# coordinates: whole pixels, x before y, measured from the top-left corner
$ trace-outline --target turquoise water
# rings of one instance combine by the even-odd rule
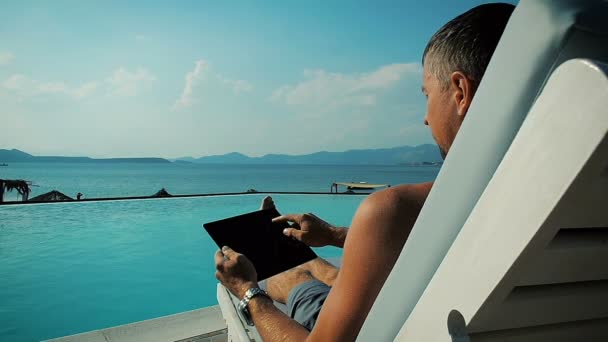
[[[335,181],[379,183],[392,185],[427,181],[435,179],[440,167],[415,167],[399,165],[391,166],[278,165],[211,165],[189,164],[142,164],[126,163],[122,164],[44,163],[10,163],[8,167],[0,167],[0,178],[9,179],[26,179],[34,182],[38,186],[32,187],[31,197],[53,190],[58,190],[73,198],[80,191],[86,198],[124,196],[140,196],[151,195],[164,186],[170,194],[189,194],[223,192],[242,192],[252,188],[261,191],[294,191],[329,192],[331,183]],[[5,200],[18,200],[17,193],[10,193],[5,196]]]
[[[109,202],[91,202],[0,206],[0,341],[32,341],[68,335],[166,315],[216,304],[213,257],[216,247],[201,227],[202,223],[256,210],[263,195],[165,199]],[[173,194],[240,192],[252,188],[262,191],[328,191],[333,181],[361,181],[392,184],[415,183],[435,179],[439,167],[378,166],[256,165],[136,164],[11,163],[8,167],[0,167],[0,178],[32,180],[37,186],[32,188],[32,196],[56,189],[73,197],[78,191],[84,193],[86,198],[99,197],[149,195],[163,187]],[[336,196],[274,195],[275,200],[281,212],[313,212],[337,225],[347,226],[363,196]],[[324,248],[316,251],[319,255],[327,257],[341,255],[341,249]],[[5,200],[17,200],[17,194],[9,193]]]
[[[31,341],[52,338],[166,315],[216,304],[213,257],[216,247],[201,227],[202,223],[258,209],[262,195],[226,196],[227,197],[48,204],[0,207],[0,341]],[[364,196],[337,196],[275,195],[274,198],[281,212],[313,212],[337,225],[349,225],[352,215]],[[335,248],[324,248],[316,250],[319,255],[327,257],[341,255],[341,250]]]

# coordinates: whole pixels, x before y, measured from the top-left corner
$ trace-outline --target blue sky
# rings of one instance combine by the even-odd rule
[[[424,98],[420,92],[421,72],[420,58],[427,41],[436,30],[451,18],[484,1],[266,1],[96,1],[4,1],[0,15],[0,105],[1,121],[0,148],[17,148],[36,155],[59,155],[105,157],[128,157],[151,156],[170,157],[211,155],[237,151],[254,156],[270,153],[300,154],[324,150],[334,151],[432,143],[428,128],[423,125]]]

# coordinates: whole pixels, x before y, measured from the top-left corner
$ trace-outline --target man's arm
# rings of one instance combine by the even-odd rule
[[[363,202],[357,211],[345,242],[342,266],[333,287],[324,304],[316,324],[309,336],[307,330],[276,308],[270,299],[258,296],[253,298],[250,303],[250,312],[258,331],[265,341],[301,341],[305,340],[324,341],[347,341],[355,339],[383,284],[395,263],[433,183],[423,184],[398,186],[372,194]],[[248,259],[230,249],[224,256],[220,250],[216,256],[217,278],[234,294],[242,298],[247,288],[257,286],[255,270]]]
[[[375,299],[398,257],[431,188],[432,183],[398,186],[372,194],[362,203],[356,213],[345,243],[342,266],[333,287],[324,304],[316,324],[308,339],[318,341],[334,340],[346,341],[355,340]]]
[[[270,298],[263,296],[255,296],[249,301],[248,308],[252,318],[258,330],[264,341],[304,341],[308,335],[308,330],[297,322],[286,315],[276,307]],[[257,280],[257,273],[252,263],[243,255],[238,253],[225,245],[222,249],[217,251],[215,255],[216,273],[216,278],[233,294],[240,299],[244,297],[247,290],[251,288],[259,287]]]
[[[249,304],[249,310],[259,333],[264,341],[305,341],[309,335],[309,331],[297,322],[278,309],[270,298],[261,296],[257,296],[252,299]]]

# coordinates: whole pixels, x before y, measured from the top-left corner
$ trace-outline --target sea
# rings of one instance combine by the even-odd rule
[[[295,192],[329,192],[334,181],[376,183],[393,185],[431,181],[437,176],[440,167],[393,165],[384,166],[276,165],[228,165],[115,163],[12,163],[0,169],[0,179],[23,179],[33,182],[31,197],[56,189],[73,198],[79,191],[88,199],[102,197],[149,196],[163,188],[173,195],[242,192],[253,188],[261,193],[246,195],[112,201],[99,201],[0,206],[0,341],[39,341],[164,316],[217,304],[213,262],[213,255],[218,248],[201,227],[202,223],[257,210],[266,192],[284,191]],[[353,215],[365,195],[314,195],[274,194],[273,199],[281,213],[313,212],[336,226],[349,226]],[[322,257],[341,256],[341,250],[332,246],[314,249]],[[17,194],[5,194],[5,200],[18,200]]]

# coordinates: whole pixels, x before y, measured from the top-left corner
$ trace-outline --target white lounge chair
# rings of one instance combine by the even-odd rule
[[[567,60],[574,58],[591,58],[602,61],[608,61],[608,10],[606,1],[543,0],[521,0],[517,6],[508,24],[486,72],[464,123],[454,143],[423,209],[393,270],[375,302],[359,335],[359,341],[377,340],[382,341],[393,340],[412,311],[496,170],[531,107],[553,70]],[[553,146],[543,145],[539,154]]]
[[[464,260],[476,265],[475,260],[467,252],[478,251],[478,243],[490,244],[478,220],[501,216],[505,213],[493,208],[491,195],[510,199],[507,190],[496,194],[494,178],[501,176],[517,185],[521,164],[514,162],[529,155],[540,155],[555,146],[548,144],[535,145],[517,141],[530,138],[528,126],[537,127],[538,123],[533,115],[522,125],[536,99],[535,113],[541,113],[539,106],[561,86],[552,84],[564,82],[559,73],[567,75],[581,67],[577,61],[560,69],[544,90],[545,84],[555,69],[564,62],[576,58],[591,58],[608,62],[608,9],[605,1],[545,0],[522,0],[514,12],[492,59],[457,139],[454,143],[423,209],[397,262],[367,318],[358,337],[358,341],[390,341],[396,338],[417,341],[449,340],[448,317],[456,340],[483,340],[487,335],[479,335],[507,325],[488,325],[486,320],[497,321],[496,306],[485,306],[483,299],[493,299],[513,284],[499,280],[499,273],[507,274],[513,267],[530,268],[535,259],[520,259],[517,250],[496,250],[497,254],[484,254],[487,268],[495,260],[502,269],[485,275],[486,268],[478,272],[458,270],[458,261],[467,256]],[[234,341],[247,341],[251,338],[260,339],[256,331],[236,320],[232,324],[228,317],[238,317],[221,284],[218,288],[218,299]],[[539,248],[537,239],[528,239],[528,245],[518,235],[508,246],[525,250]],[[470,279],[461,279],[459,292],[450,291],[449,282],[459,274],[468,275]],[[538,220],[528,222],[528,236],[535,236],[536,232],[550,233],[540,225],[530,228],[530,223],[543,223]],[[582,168],[588,160],[562,160],[572,168]],[[462,292],[467,283],[474,289],[483,284],[485,292],[477,293]],[[577,80],[576,88],[585,89],[584,82],[602,82],[593,77]],[[463,301],[445,311],[455,301],[446,301],[449,296],[461,297]],[[525,220],[524,212],[509,212],[510,216]],[[553,201],[557,205],[560,196],[551,199],[539,198],[537,202]],[[582,134],[589,140],[585,147],[591,149],[593,137]],[[540,174],[544,180],[559,175]],[[594,117],[608,116],[608,109],[604,111]],[[529,326],[545,321],[525,321]],[[605,197],[599,201],[607,209]],[[529,196],[525,200],[535,202],[535,198]],[[551,315],[552,307],[547,307],[546,312]],[[500,184],[508,189],[511,183]],[[606,297],[591,297],[602,301]],[[571,115],[571,121],[580,120]],[[557,187],[569,185],[554,183]],[[467,221],[466,229],[459,234]],[[542,310],[535,316],[542,317]],[[483,279],[472,278],[472,274]],[[481,234],[485,239],[475,237]]]
[[[571,60],[556,69],[530,112],[500,165],[399,334],[397,341],[608,341],[608,183],[608,66],[585,60]]]

